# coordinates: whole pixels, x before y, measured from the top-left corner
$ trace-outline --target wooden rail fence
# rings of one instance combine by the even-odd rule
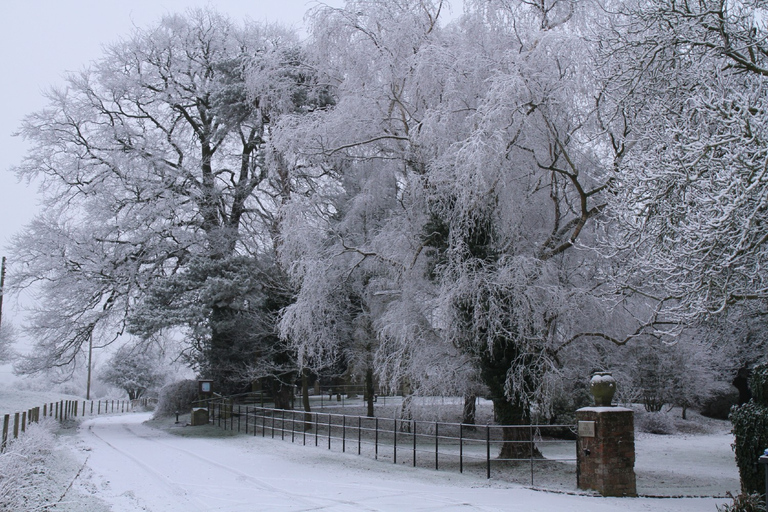
[[[4,451],[9,441],[10,435],[14,439],[18,438],[20,434],[25,432],[28,424],[39,422],[41,418],[49,417],[61,422],[79,417],[129,412],[136,407],[152,405],[157,401],[153,398],[141,398],[134,400],[99,400],[95,401],[79,400],[61,400],[57,402],[52,402],[20,412],[4,415],[3,420],[2,438],[0,442],[0,452]]]

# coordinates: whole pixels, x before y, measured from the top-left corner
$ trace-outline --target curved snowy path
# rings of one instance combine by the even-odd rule
[[[86,468],[76,484],[81,491],[98,497],[120,512],[148,511],[152,512],[267,511],[469,511],[613,511],[618,510],[689,511],[712,510],[724,500],[697,499],[673,500],[593,498],[539,492],[498,482],[488,482],[465,476],[399,466],[274,440],[242,436],[223,438],[177,436],[145,425],[151,414],[127,415],[95,418],[84,422],[79,431],[79,448],[87,455]]]

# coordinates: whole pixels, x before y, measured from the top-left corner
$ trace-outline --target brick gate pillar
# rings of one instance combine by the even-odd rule
[[[634,471],[635,454],[634,439],[633,410],[621,407],[585,407],[576,411],[578,426],[577,461],[577,485],[579,489],[594,490],[605,496],[636,496],[636,479]]]

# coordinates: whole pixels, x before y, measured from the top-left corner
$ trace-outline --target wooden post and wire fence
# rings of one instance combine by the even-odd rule
[[[3,415],[2,437],[0,441],[0,452],[4,451],[11,440],[17,438],[26,431],[28,425],[39,422],[41,418],[51,418],[60,422],[88,415],[93,416],[104,414],[122,413],[129,412],[136,407],[147,407],[157,402],[155,398],[142,398],[134,400],[62,400],[44,404],[40,407],[36,407],[23,411]]]

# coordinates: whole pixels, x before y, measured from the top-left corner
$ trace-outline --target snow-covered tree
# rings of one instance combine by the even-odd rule
[[[182,15],[168,15],[152,28],[136,30],[130,37],[107,47],[104,57],[67,79],[65,88],[48,92],[48,107],[25,118],[20,133],[32,146],[22,164],[15,169],[20,178],[39,180],[47,212],[36,219],[15,241],[13,282],[17,288],[39,283],[40,307],[33,315],[30,328],[37,347],[19,369],[26,373],[73,363],[84,342],[94,338],[98,346],[110,343],[124,331],[126,318],[151,284],[183,271],[191,261],[206,259],[214,262],[243,254],[257,254],[272,250],[276,207],[283,190],[278,173],[270,174],[267,155],[270,124],[281,112],[295,112],[312,99],[300,62],[296,36],[275,26],[237,25],[213,11],[199,10]],[[226,332],[228,307],[210,309],[210,344],[212,352],[229,350],[233,334]]]
[[[15,353],[13,346],[17,336],[15,327],[6,320],[0,326],[0,363],[7,363],[11,361],[15,358]]]
[[[291,270],[300,289],[298,302],[338,286],[323,279],[330,274],[332,283],[361,279],[378,342],[376,368],[380,376],[417,382],[431,366],[423,364],[429,354],[450,354],[453,383],[464,378],[468,389],[482,381],[494,403],[498,421],[507,424],[525,423],[545,373],[556,364],[557,350],[593,336],[622,341],[626,334],[642,331],[633,319],[603,331],[610,313],[592,294],[600,260],[578,244],[591,238],[591,225],[605,207],[604,193],[623,154],[624,125],[610,116],[610,107],[602,105],[602,80],[589,60],[595,53],[587,34],[591,3],[559,2],[470,2],[459,23],[441,26],[442,2],[349,2],[344,9],[321,8],[313,14],[313,48],[330,58],[318,59],[319,72],[334,87],[335,107],[285,125],[277,143],[300,164],[328,180],[305,199],[295,199],[284,210],[294,229],[285,231],[282,249],[295,263]],[[312,317],[310,324],[331,328],[321,337],[317,328],[307,328],[314,336],[292,336],[300,351],[331,354],[344,343],[334,331],[342,314],[333,302],[324,301],[305,316],[290,316],[290,324]],[[327,199],[347,195],[345,205],[377,205],[375,219]],[[314,244],[306,246],[303,234],[319,229],[327,238],[312,233]],[[503,455],[512,455],[515,443],[506,443]]]
[[[191,343],[182,353],[183,359],[201,374],[214,379],[220,393],[232,393],[250,389],[251,383],[261,379],[268,379],[263,383],[272,391],[278,406],[287,406],[290,396],[283,396],[291,392],[295,378],[295,359],[277,336],[276,319],[278,312],[290,302],[289,288],[278,267],[266,257],[234,256],[224,259],[193,258],[183,271],[149,286],[143,301],[135,310],[129,320],[129,331],[147,338],[164,330],[182,326]],[[226,344],[214,345],[212,341],[216,337],[226,340]]]
[[[115,387],[125,390],[131,400],[140,398],[149,390],[158,389],[165,383],[167,376],[166,366],[162,356],[154,346],[140,345],[125,345],[119,348],[107,362],[105,367],[100,374],[101,380]]]
[[[632,149],[623,161],[610,197],[615,217],[611,220],[609,241],[613,249],[626,256],[622,293],[642,293],[664,303],[669,322],[690,323],[750,302],[764,303],[766,297],[766,201],[767,125],[768,31],[764,2],[708,0],[687,2],[665,1],[629,3],[617,24],[616,38],[604,41],[606,52],[615,69],[613,95],[620,99],[628,116],[634,119],[630,138]]]

